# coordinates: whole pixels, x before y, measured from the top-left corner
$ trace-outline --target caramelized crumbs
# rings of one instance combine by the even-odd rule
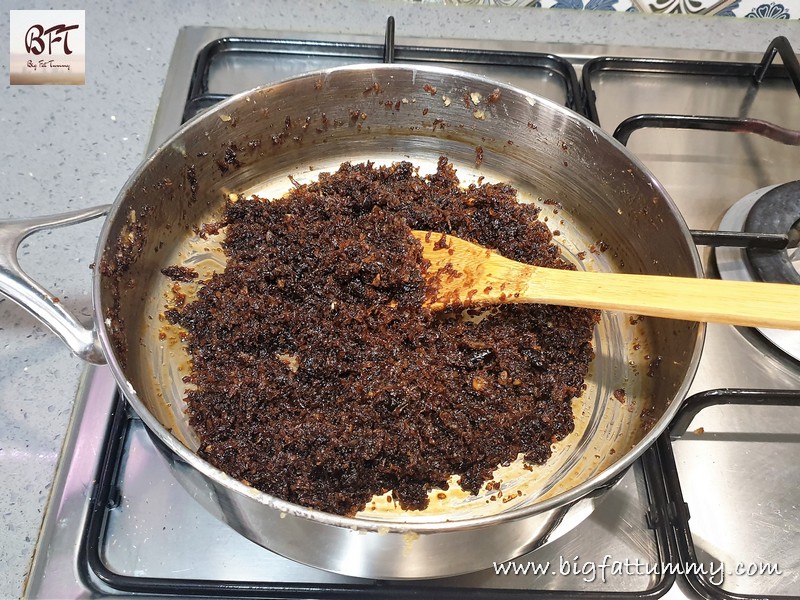
[[[510,258],[547,267],[568,268],[534,205],[518,203],[514,188],[504,183],[460,186],[454,168],[442,157],[435,174],[422,177],[409,161],[387,167],[347,163],[276,200],[240,199],[227,205],[224,217],[227,268],[201,284],[196,300],[166,312],[167,320],[186,328],[186,343],[192,363],[187,400],[187,414],[201,441],[199,453],[216,467],[274,496],[328,512],[353,515],[377,494],[388,495],[406,509],[425,509],[430,488],[446,489],[449,476],[457,474],[464,489],[476,494],[496,468],[524,453],[527,464],[541,464],[551,456],[551,444],[574,430],[571,399],[580,394],[593,352],[590,342],[598,311],[543,305],[502,305],[484,319],[466,320],[454,313],[432,313],[421,307],[425,293],[421,249],[409,229],[425,229],[448,233],[495,249]]]
[[[199,277],[199,274],[194,269],[183,266],[170,266],[161,270],[162,274],[177,282],[190,282]]]

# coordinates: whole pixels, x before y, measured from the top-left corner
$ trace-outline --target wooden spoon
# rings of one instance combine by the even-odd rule
[[[726,323],[736,325],[791,329],[800,329],[800,285],[731,281],[677,277],[563,270],[532,266],[508,259],[493,251],[453,236],[424,231],[412,231],[422,245],[423,257],[431,263],[426,273],[429,295],[425,303],[434,312],[450,307],[510,303],[537,303],[622,311],[634,314],[688,320]]]

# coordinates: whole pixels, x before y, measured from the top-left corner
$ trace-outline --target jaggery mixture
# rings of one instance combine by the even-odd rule
[[[424,509],[431,488],[446,488],[449,476],[459,475],[461,488],[476,494],[499,464],[509,464],[520,452],[531,465],[547,461],[553,444],[573,431],[572,399],[580,394],[593,353],[591,339],[598,311],[543,305],[502,305],[484,319],[462,319],[460,311],[433,314],[421,306],[425,295],[421,249],[409,229],[423,229],[449,233],[496,250],[513,259],[546,267],[568,268],[534,205],[518,203],[515,188],[503,183],[460,186],[453,166],[443,157],[435,174],[422,177],[409,161],[387,167],[347,163],[276,200],[242,199],[228,203],[221,223],[227,268],[201,283],[196,299],[166,311],[167,320],[183,327],[192,367],[186,407],[191,424],[201,439],[200,455],[228,474],[270,494],[312,508],[349,516],[362,509],[374,494],[391,494],[403,509]],[[184,271],[172,269],[166,275],[185,277]]]

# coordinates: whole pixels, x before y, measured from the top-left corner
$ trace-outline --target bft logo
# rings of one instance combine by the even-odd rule
[[[81,85],[85,83],[85,10],[12,10],[10,14],[11,54],[10,84],[15,85],[50,84]]]
[[[35,24],[30,27],[27,32],[25,38],[25,45],[27,52],[39,56],[47,49],[48,56],[53,54],[53,45],[60,43],[63,49],[63,55],[71,55],[73,51],[69,48],[68,41],[68,35],[71,30],[80,29],[78,24],[71,25],[59,24],[46,29],[40,24]],[[45,47],[45,40],[44,36],[46,36],[47,45]]]

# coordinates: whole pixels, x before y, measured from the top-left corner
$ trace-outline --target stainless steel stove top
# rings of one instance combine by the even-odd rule
[[[421,582],[377,582],[337,576],[289,561],[247,541],[204,511],[175,481],[138,420],[118,398],[112,376],[106,368],[88,368],[78,396],[57,478],[25,593],[30,598],[108,596],[138,593],[215,596],[320,597],[339,595],[408,596],[429,593],[450,597],[530,590],[566,598],[585,593],[597,598],[618,593],[672,597],[695,597],[705,584],[660,572],[670,560],[675,571],[705,569],[706,597],[740,594],[789,595],[800,589],[800,460],[800,410],[795,393],[800,389],[800,364],[771,346],[758,332],[710,324],[700,369],[690,392],[698,403],[713,399],[747,404],[710,406],[674,429],[672,445],[664,436],[601,501],[589,518],[570,531],[566,524],[551,543],[511,563],[461,577]],[[737,65],[758,63],[762,56],[706,52],[662,51],[656,56],[637,48],[592,48],[561,45],[535,46],[499,41],[397,39],[397,62],[448,62],[516,85],[584,110],[587,82],[595,93],[598,123],[611,132],[626,118],[642,113],[754,117],[788,127],[800,125],[800,100],[788,77],[767,76],[755,96],[748,77],[739,77]],[[376,51],[384,39],[317,35],[291,36],[277,32],[192,28],[180,32],[149,146],[152,150],[181,124],[184,114],[200,109],[218,97],[314,69],[383,58]],[[754,190],[799,179],[800,150],[753,134],[644,128],[632,135],[628,145],[664,184],[692,229],[716,229],[730,207]],[[708,62],[697,73],[680,63],[666,68],[634,61],[587,62],[598,55]],[[514,56],[510,64],[481,64],[478,54]],[[203,89],[192,78],[198,61],[209,61]],[[717,276],[713,252],[701,249],[709,277]],[[790,391],[739,394],[731,388]],[[572,65],[585,84],[580,87],[563,64]],[[735,572],[771,568],[777,572],[748,575]],[[685,501],[691,516],[686,527],[681,524]],[[556,56],[532,60],[532,52]],[[701,567],[686,562],[694,552]],[[445,48],[444,54],[423,51]]]

